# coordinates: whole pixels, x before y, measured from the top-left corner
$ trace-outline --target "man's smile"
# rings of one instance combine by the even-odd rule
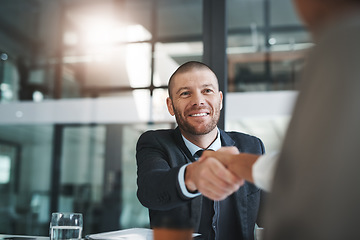
[[[207,116],[210,114],[205,112],[203,113],[196,113],[188,115],[191,117],[200,117]]]

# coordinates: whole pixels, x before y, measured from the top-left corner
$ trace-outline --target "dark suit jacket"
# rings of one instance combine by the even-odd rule
[[[195,160],[187,148],[181,136],[180,130],[177,128],[174,130],[158,130],[145,132],[139,139],[137,144],[136,153],[138,171],[137,172],[138,176],[137,180],[138,188],[137,195],[139,200],[145,207],[149,208],[150,222],[152,227],[162,224],[162,220],[166,219],[171,222],[184,223],[192,222],[195,231],[197,231],[200,221],[202,196],[191,199],[184,196],[179,187],[178,178],[178,174],[180,167]],[[243,239],[253,239],[253,232],[260,202],[260,190],[252,184],[246,183],[240,189],[231,196],[235,198],[237,204],[236,209],[238,217],[241,222],[241,227],[243,235]],[[236,146],[242,152],[260,154],[264,154],[264,146],[260,139],[252,136],[236,132],[225,132],[220,130],[222,146]]]

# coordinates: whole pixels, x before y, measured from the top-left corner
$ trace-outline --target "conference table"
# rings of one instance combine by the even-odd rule
[[[47,240],[51,239],[47,236],[35,236],[19,235],[12,235],[0,234],[0,240]]]

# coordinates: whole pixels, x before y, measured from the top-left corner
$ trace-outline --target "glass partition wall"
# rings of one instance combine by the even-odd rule
[[[227,50],[228,56],[228,90],[236,92],[263,91],[295,90],[299,76],[299,72],[302,68],[306,52],[312,45],[309,35],[300,22],[295,13],[292,5],[292,1],[284,0],[251,0],[246,1],[236,0],[228,0],[228,46]]]
[[[204,54],[203,27],[204,1],[162,0],[66,0],[57,1],[37,0],[1,0],[0,6],[0,234],[48,235],[49,218],[52,211],[65,211],[82,212],[84,216],[84,234],[115,230],[133,227],[148,227],[148,212],[138,201],[136,195],[136,173],[135,150],[137,139],[147,129],[175,128],[175,123],[168,113],[165,103],[168,78],[180,64],[190,60],[202,61]],[[227,40],[227,79],[228,91],[234,94],[227,97],[226,130],[236,130],[259,136],[269,151],[279,149],[291,112],[283,103],[294,99],[286,95],[286,91],[295,89],[304,60],[304,56],[311,45],[308,34],[297,18],[289,0],[226,0]],[[135,108],[137,120],[132,122],[127,120],[132,112],[102,105],[100,110],[109,111],[103,118],[84,122],[81,112],[90,106],[96,108],[90,101],[100,99],[126,99],[121,103]],[[43,114],[30,104],[65,102],[74,99],[90,99],[86,104],[64,114],[54,105],[51,115],[57,113],[59,120]],[[31,120],[19,123],[11,121],[7,110],[10,105],[15,119],[21,119],[25,113],[32,115]],[[273,109],[262,113],[247,111],[247,107],[255,103],[254,109]],[[31,105],[32,112],[27,112],[21,109]],[[277,111],[277,105],[287,111]],[[268,101],[269,97],[278,101]],[[264,106],[264,102],[274,104]]]
[[[174,125],[170,123],[166,124],[122,124],[80,125],[63,125],[61,164],[60,189],[58,204],[58,211],[67,212],[82,212],[84,217],[84,234],[115,230],[124,228],[137,227],[149,227],[148,212],[138,201],[136,195],[136,172],[135,149],[137,140],[141,133],[149,129],[170,128]],[[52,145],[54,134],[51,126],[17,125],[1,125],[0,130],[2,138],[7,138],[8,142],[0,141],[0,191],[1,195],[0,206],[0,234],[11,234],[47,235],[49,227],[51,196],[51,173]]]

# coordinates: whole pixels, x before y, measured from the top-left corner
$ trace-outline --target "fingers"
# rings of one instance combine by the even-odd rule
[[[197,190],[201,192],[205,196],[213,200],[220,200],[224,199],[231,194],[239,189],[239,187],[243,185],[244,181],[236,176],[214,158],[207,158],[201,163],[197,162],[193,164],[197,164],[195,170],[194,168],[192,174],[193,182],[196,186]]]
[[[235,175],[224,167],[223,165],[216,161],[216,159],[211,159],[211,158],[207,160],[210,161],[214,161],[214,162],[213,166],[212,164],[210,169],[215,177],[215,181],[213,183],[213,189],[209,189],[214,191],[211,193],[215,196],[210,196],[215,200],[221,200],[225,198],[231,194],[239,189],[242,184],[242,180]]]
[[[227,169],[220,163],[214,158],[208,158],[207,161],[212,163],[210,165],[210,170],[212,171],[213,175],[217,177],[220,181],[221,180],[226,183],[231,184],[237,182],[241,181],[240,180],[239,178]]]
[[[240,153],[236,147],[223,147],[216,152],[212,151],[205,151],[202,156],[201,161],[204,161],[209,158],[213,158],[217,160],[238,177],[243,179],[249,182],[253,183],[254,181],[252,174],[252,168],[255,162],[256,162],[260,155],[256,154],[244,153]]]
[[[211,184],[213,183],[204,184],[201,188],[200,186],[200,191],[202,194],[210,199],[218,201],[224,199],[236,191],[243,185],[243,181],[239,181],[238,183],[230,184],[225,184],[218,182],[218,184]]]

